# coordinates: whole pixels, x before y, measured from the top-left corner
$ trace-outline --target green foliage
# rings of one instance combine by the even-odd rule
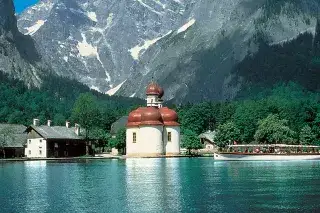
[[[215,141],[217,145],[217,146],[221,147],[225,147],[225,146],[234,142],[235,141],[239,141],[241,138],[240,130],[237,127],[234,122],[230,121],[226,123],[219,126],[218,127],[216,131]]]
[[[99,113],[96,97],[94,96],[90,93],[84,93],[86,94],[81,94],[77,100],[76,100],[72,113],[71,117],[73,121],[80,124],[86,131],[86,138],[88,138],[90,130],[91,131],[92,130],[100,116]]]
[[[316,138],[316,134],[314,134],[310,126],[306,125],[301,129],[301,131],[299,136],[299,140],[300,144],[305,145],[315,145],[317,140]]]
[[[106,117],[103,123],[96,122],[98,126],[106,130],[110,127],[111,123],[123,115],[134,105],[138,105],[143,103],[141,99],[110,96],[91,90],[86,86],[74,80],[69,79],[48,74],[43,80],[41,88],[27,88],[21,81],[13,79],[4,74],[0,68],[0,123],[8,123],[30,125],[33,118],[39,118],[42,124],[46,123],[46,120],[53,120],[53,125],[64,125],[66,120],[69,119],[72,113],[74,104],[77,98],[83,93],[92,93],[96,98],[98,106],[101,112],[108,112],[101,115]],[[104,119],[100,116],[100,120]]]
[[[268,110],[267,105],[264,101],[245,101],[241,103],[239,103],[233,116],[233,120],[234,120],[236,125],[239,129],[241,133],[241,141],[244,141],[251,142],[255,133],[257,126],[257,122],[266,115]]]
[[[193,106],[185,112],[184,117],[184,119],[182,119],[182,125],[184,129],[189,129],[193,131],[197,134],[201,134],[204,130],[205,131],[209,129],[211,124],[212,128],[214,126],[216,122],[216,118],[214,117],[218,114],[217,113],[216,107],[207,102],[204,102]]]
[[[59,113],[58,113],[54,115],[53,121],[54,125],[56,125],[61,126],[65,124],[66,120],[65,116]]]
[[[316,134],[317,141],[320,141],[320,98],[319,93],[309,91],[297,84],[290,82],[286,84],[280,84],[271,89],[268,88],[261,92],[244,100],[239,100],[228,103],[223,103],[209,102],[190,105],[190,103],[185,106],[180,106],[178,109],[179,119],[182,124],[182,133],[187,129],[196,129],[196,136],[200,132],[204,132],[210,129],[212,130],[217,129],[217,126],[224,124],[231,120],[233,121],[236,128],[240,130],[240,136],[239,140],[243,143],[249,143],[255,140],[254,135],[256,133],[258,126],[258,121],[266,117],[270,114],[278,114],[281,119],[287,120],[286,124],[292,131],[299,132],[304,125],[309,125]],[[294,140],[298,139],[298,135],[295,135]],[[210,126],[210,119],[214,125]],[[288,141],[288,143],[292,143],[292,141]]]
[[[217,119],[217,126],[221,124],[223,124],[230,120],[233,116],[236,110],[236,108],[237,102],[230,103],[228,102],[226,103],[221,103],[217,106],[219,106],[219,113],[216,119]]]
[[[119,150],[123,150],[126,146],[126,130],[127,129],[123,128],[117,131],[116,137],[111,139],[110,142],[109,146],[113,148],[115,148]]]
[[[319,73],[320,66],[317,62],[319,57],[320,47],[314,40],[318,40],[310,33],[299,34],[297,38],[284,43],[272,45],[268,45],[268,43],[263,42],[259,42],[259,51],[252,55],[247,55],[244,60],[235,66],[232,72],[240,78],[244,80],[245,83],[238,97],[243,97],[245,98],[251,95],[272,87],[280,83],[294,82],[310,90],[314,91],[320,89],[320,87],[318,83],[320,79],[320,71]]]
[[[289,128],[287,120],[279,118],[279,115],[271,114],[266,117],[266,118],[259,121],[258,123],[259,125],[254,137],[257,142],[259,142],[271,144],[283,143],[288,144],[294,144],[296,140],[295,139],[295,132]]]
[[[184,132],[183,138],[182,147],[186,148],[188,150],[188,154],[191,154],[191,150],[194,149],[198,149],[202,148],[202,145],[198,136],[194,131],[187,129],[185,129]]]
[[[108,144],[111,138],[111,136],[109,132],[105,131],[105,130],[98,127],[94,127],[89,133],[88,138],[91,140],[96,140],[97,142],[97,146],[101,148],[107,147]]]
[[[182,130],[187,129],[191,130],[198,135],[208,130],[214,130],[219,124],[223,123],[231,118],[234,113],[235,108],[233,104],[227,103],[204,102],[199,104],[189,105],[178,109],[179,116],[182,126]]]

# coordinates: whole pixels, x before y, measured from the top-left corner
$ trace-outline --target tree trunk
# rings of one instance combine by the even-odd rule
[[[90,155],[89,154],[89,147],[88,142],[89,144],[89,137],[88,139],[89,131],[87,126],[85,133],[86,132],[85,138],[86,142],[86,156]]]
[[[89,148],[88,141],[86,141],[86,154],[88,157],[89,153]]]

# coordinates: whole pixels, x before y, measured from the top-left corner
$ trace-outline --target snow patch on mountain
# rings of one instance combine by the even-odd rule
[[[177,32],[178,34],[185,31],[190,27],[197,21],[193,18],[194,19],[192,19],[180,28],[179,28]]]
[[[110,13],[107,19],[107,27],[108,29],[111,25],[113,21],[114,14],[112,13]]]
[[[97,58],[98,53],[98,49],[87,42],[86,37],[84,33],[81,33],[81,34],[83,41],[78,43],[77,47],[80,55],[84,57],[96,56]]]
[[[92,90],[95,90],[99,92],[101,92],[98,87],[97,87],[93,85],[89,88]]]
[[[131,98],[135,97],[136,93],[134,93],[130,96]]]
[[[171,29],[168,33],[160,37],[150,40],[148,40],[144,41],[144,44],[140,46],[141,45],[138,45],[130,49],[129,52],[130,52],[132,57],[136,60],[139,60],[139,56],[144,53],[147,49],[161,39],[172,33],[172,31]]]
[[[108,94],[110,96],[114,95],[121,87],[126,81],[127,80],[124,81],[115,87],[107,91],[106,94]]]
[[[182,4],[181,0],[172,0],[175,2],[179,4]]]
[[[34,25],[30,27],[24,28],[28,31],[24,34],[27,35],[32,35],[34,34],[45,24],[46,20],[38,20],[35,25]]]
[[[94,12],[88,12],[87,15],[92,21],[97,22],[98,22],[96,13]]]

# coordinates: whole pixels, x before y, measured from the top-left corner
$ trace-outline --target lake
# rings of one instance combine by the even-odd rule
[[[291,212],[295,211],[308,212],[320,210],[320,161],[274,162],[216,162],[211,158],[182,158],[155,159],[101,160],[86,160],[66,162],[42,161],[33,161],[0,163],[0,213],[13,212],[50,212],[54,213],[93,212],[103,213],[108,212],[246,212]]]

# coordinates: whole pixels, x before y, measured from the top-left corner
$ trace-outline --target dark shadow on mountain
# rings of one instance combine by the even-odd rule
[[[188,101],[195,102],[206,100],[224,100],[224,81],[221,79],[225,79],[229,74],[232,68],[236,63],[233,44],[238,39],[242,37],[237,31],[231,38],[225,37],[217,44],[214,48],[202,49],[196,52],[192,53],[192,58],[187,64],[182,59],[175,69],[175,71],[170,73],[170,75],[163,82],[167,82],[171,79],[176,79],[176,76],[183,76],[185,72],[188,73],[193,73],[193,77],[185,88],[181,87],[181,90],[188,89],[187,95],[184,99]],[[183,93],[183,91],[178,91],[177,95],[179,98],[179,93]],[[189,56],[181,56],[187,58]]]
[[[320,84],[319,86],[320,76],[320,24],[318,24],[315,37],[310,33],[301,34],[295,39],[281,44],[271,45],[261,41],[258,52],[247,55],[243,61],[235,66],[232,71],[238,78],[243,78],[244,82],[242,86],[242,91],[238,94],[238,98],[245,98],[253,95],[265,89],[281,83],[295,82],[296,83],[311,91],[316,91],[320,90]]]
[[[41,57],[36,48],[34,40],[29,36],[24,35],[18,32],[15,38],[15,43],[18,51],[21,57],[22,58],[27,61],[34,65],[35,62],[39,62],[41,59]]]

